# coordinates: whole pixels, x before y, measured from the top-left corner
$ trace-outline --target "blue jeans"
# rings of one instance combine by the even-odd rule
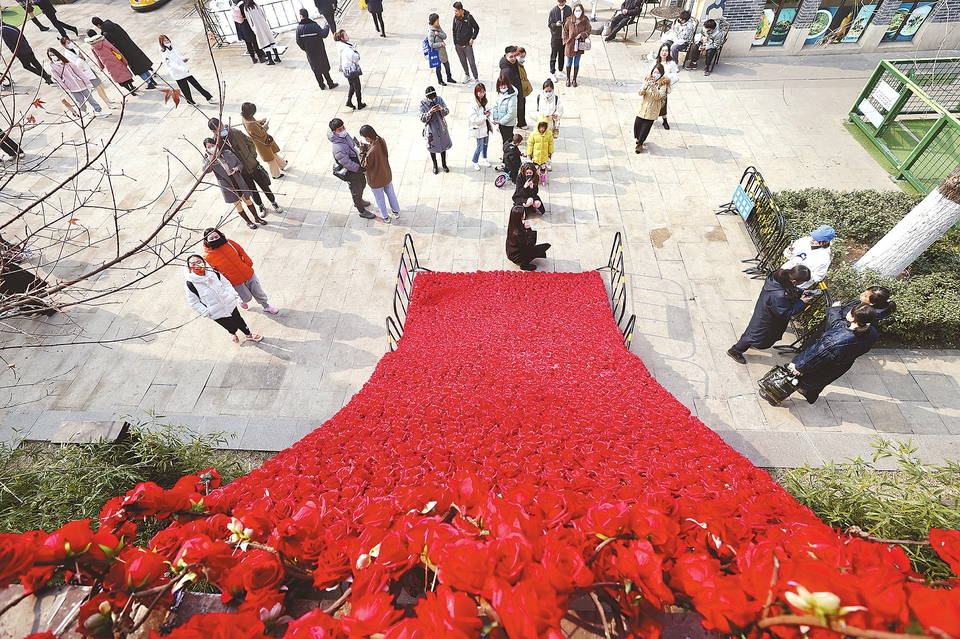
[[[476,164],[481,156],[485,159],[487,158],[487,153],[489,136],[485,136],[479,139],[478,137],[475,151],[473,157],[473,163]]]
[[[380,188],[371,188],[381,215],[384,219],[388,219],[389,215],[385,200],[389,199],[390,211],[399,212],[400,208],[393,188],[392,181],[384,187]]]
[[[566,67],[579,67],[580,58],[583,54],[572,57],[568,56],[566,58]]]
[[[139,75],[145,82],[150,83],[152,80],[153,71],[152,70],[139,74]]]

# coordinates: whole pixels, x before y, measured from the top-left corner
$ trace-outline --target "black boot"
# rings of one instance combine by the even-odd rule
[[[327,73],[325,77],[326,77],[327,85],[330,89],[333,89],[339,86],[339,84],[334,82],[331,77],[329,73]]]
[[[259,61],[255,54],[252,52],[249,53],[253,64],[257,64]]]
[[[273,50],[273,54],[275,58],[275,63],[280,63],[281,61],[278,50],[275,47]]]
[[[577,78],[579,70],[579,66],[577,66],[573,68],[573,77],[572,84],[573,88],[578,86],[577,82]]]
[[[275,65],[275,63],[270,50],[266,50],[268,51],[265,51],[266,55],[266,64],[269,65]]]

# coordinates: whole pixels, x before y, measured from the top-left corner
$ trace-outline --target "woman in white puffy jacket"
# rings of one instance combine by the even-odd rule
[[[559,131],[559,121],[563,115],[563,107],[559,98],[556,93],[553,81],[548,78],[543,84],[542,93],[538,95],[536,101],[538,122],[542,121],[547,122],[548,128],[553,134],[554,138],[558,137]]]
[[[239,312],[237,293],[226,277],[207,265],[203,257],[195,254],[187,257],[186,278],[185,287],[187,300],[193,309],[202,316],[212,319],[229,332],[234,343],[239,343],[238,331],[242,331],[246,338],[258,342],[262,340],[262,335],[252,333]]]
[[[658,51],[657,58],[653,60],[650,72],[651,74],[658,63],[662,64],[666,76],[670,81],[667,90],[668,95],[679,80],[679,68],[677,64],[674,60],[671,53],[671,47],[668,43],[664,43]],[[671,129],[667,120],[667,105],[668,99],[665,95],[659,115],[662,119],[663,128],[667,130]]]
[[[188,104],[195,105],[190,88],[191,83],[207,101],[212,104],[217,102],[209,92],[195,79],[186,63],[188,59],[183,57],[167,36],[160,34],[159,39],[159,47],[164,63],[167,67],[172,77],[177,83]]]

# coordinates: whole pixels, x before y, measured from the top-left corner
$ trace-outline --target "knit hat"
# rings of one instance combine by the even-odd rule
[[[835,238],[836,234],[835,230],[831,227],[827,225],[822,225],[811,233],[811,236],[814,241],[821,242],[830,242]]]

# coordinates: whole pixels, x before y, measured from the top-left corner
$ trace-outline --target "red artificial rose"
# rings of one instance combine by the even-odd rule
[[[91,518],[69,522],[48,536],[44,544],[53,551],[53,561],[62,561],[68,558],[74,558],[87,552],[93,544],[94,533],[90,528]]]
[[[525,536],[518,533],[512,533],[491,541],[488,546],[490,561],[495,562],[494,574],[511,585],[515,584],[524,568],[530,564],[533,558],[533,550],[530,543]]]
[[[426,597],[417,604],[415,611],[420,623],[422,636],[426,639],[474,639],[479,636],[483,623],[478,614],[477,602],[471,597],[463,593],[456,593],[446,586],[441,586],[434,592],[427,592]]]
[[[282,639],[344,639],[346,636],[342,629],[340,622],[318,608],[289,623]]]
[[[264,550],[254,549],[242,555],[239,565],[234,568],[234,572],[240,572],[243,576],[244,588],[248,593],[261,590],[278,590],[283,584],[285,573],[282,563],[277,555]]]
[[[271,639],[265,632],[265,626],[256,613],[250,612],[243,613],[211,613],[194,615],[184,624],[174,629],[170,634],[166,635],[166,639]],[[155,630],[150,630],[150,639],[162,639]]]
[[[191,570],[200,570],[208,581],[217,582],[222,574],[231,569],[238,563],[238,558],[234,557],[232,548],[222,541],[211,540],[207,535],[198,535],[185,540],[172,563],[176,570],[187,568]]]
[[[885,625],[898,622],[904,625],[909,624],[909,613],[907,601],[906,581],[902,575],[889,570],[875,570],[859,578],[859,592],[868,611],[860,614],[865,615],[878,625]]]
[[[629,514],[624,504],[620,503],[602,503],[589,508],[585,515],[579,522],[579,526],[586,534],[595,535],[601,539],[618,536],[629,523]]]
[[[339,620],[351,639],[360,639],[368,637],[375,633],[383,633],[391,625],[401,617],[403,612],[393,607],[393,597],[387,593],[368,595],[354,602],[349,615],[342,615]]]
[[[221,476],[215,468],[208,468],[198,473],[199,480],[195,485],[195,489],[198,493],[205,494],[209,493],[212,490],[219,488],[221,484]]]
[[[422,635],[419,620],[408,618],[403,619],[392,626],[385,633],[384,639],[421,639]]]
[[[0,588],[9,585],[23,573],[29,570],[33,565],[34,560],[33,539],[27,535],[11,534],[0,534]]]
[[[469,540],[460,540],[454,543],[446,545],[440,550],[438,560],[440,582],[458,590],[472,594],[481,595],[488,598],[492,595],[493,583],[493,570],[494,566],[490,559],[488,550],[485,544]]]
[[[511,588],[498,589],[493,593],[492,603],[508,636],[512,639],[540,639],[544,637],[561,637],[560,622],[566,612],[567,597],[560,597],[546,585],[536,580],[523,580]]]
[[[929,535],[929,540],[931,545],[941,559],[947,563],[955,575],[960,576],[960,531],[956,530],[946,530],[931,528]]]
[[[662,561],[648,541],[634,540],[627,543],[625,547],[618,542],[614,543],[616,555],[615,564],[621,576],[633,585],[653,607],[660,608],[665,604],[674,604],[674,596],[671,590],[665,585],[663,577]],[[631,599],[638,595],[631,593]]]
[[[123,573],[121,590],[131,593],[151,588],[163,582],[169,567],[163,556],[146,549],[135,547],[128,547],[121,552],[118,559],[117,566],[121,568]]]
[[[572,594],[576,587],[586,587],[594,582],[594,574],[587,566],[581,553],[568,545],[560,543],[545,545],[541,559],[542,570],[541,575],[548,585],[560,594]]]
[[[910,608],[925,631],[932,635],[931,629],[937,629],[951,637],[960,637],[960,589],[933,589],[924,586],[916,585],[908,600]]]
[[[97,639],[114,637],[114,625],[121,611],[129,599],[125,593],[100,593],[85,602],[79,610],[77,631],[83,636]]]

